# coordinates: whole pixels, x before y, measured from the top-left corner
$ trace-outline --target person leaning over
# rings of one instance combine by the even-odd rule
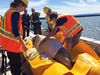
[[[39,20],[40,13],[39,12],[35,12],[35,9],[33,8],[30,10],[32,11],[31,20],[32,25],[34,25],[33,30],[34,28],[34,34],[39,34],[37,33],[42,34],[41,31],[41,22]]]
[[[69,14],[60,14],[58,18],[57,19],[57,15],[53,13],[53,14],[50,15],[50,19],[56,24],[55,28],[45,37],[45,39],[40,42],[39,47],[51,36],[54,35],[54,34],[57,30],[59,28],[65,37],[63,41],[62,40],[61,44],[65,44],[63,43],[66,42],[69,44],[67,45],[69,49],[72,49],[79,41],[80,35],[81,37],[81,33],[83,29],[83,28],[79,22],[77,21],[75,17]]]
[[[22,19],[23,31],[23,40],[25,37],[25,33],[26,35],[25,31],[27,31],[27,36],[29,36],[29,32],[30,28],[29,30],[30,26],[30,17],[28,13],[27,15],[27,9],[25,9],[24,12],[23,16],[22,14]]]
[[[45,6],[43,9],[44,13],[46,14],[45,18],[49,26],[48,27],[50,33],[53,29],[54,29],[55,25],[51,20],[50,22],[50,17],[49,17],[52,13],[56,13],[57,15],[57,12],[56,11],[52,11],[48,6]]]
[[[24,50],[25,51],[29,50],[28,49],[26,45],[24,43],[21,37],[22,37],[23,33],[23,30],[21,22],[21,17],[20,12],[24,11],[27,6],[28,8],[28,0],[15,0],[11,2],[10,6],[11,8],[7,10],[2,20],[3,20],[2,26],[0,28],[0,35],[1,35],[0,39],[2,39],[0,42],[1,45],[3,50],[7,50],[7,55],[10,61],[9,62],[11,70],[12,75],[21,75],[21,69],[23,61],[22,58],[22,46]]]

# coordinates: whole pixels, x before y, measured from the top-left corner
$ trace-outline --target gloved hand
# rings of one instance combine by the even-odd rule
[[[36,48],[32,47],[27,51],[25,52],[26,56],[31,60],[33,60],[39,53]]]

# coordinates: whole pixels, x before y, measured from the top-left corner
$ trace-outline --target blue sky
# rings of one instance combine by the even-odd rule
[[[35,8],[36,13],[37,12],[40,12],[41,14],[40,18],[41,17],[44,17],[45,15],[43,11],[43,7],[45,6],[49,6],[51,9],[52,10],[54,11],[55,10],[59,13],[57,14],[62,13],[70,14],[75,15],[80,14],[95,13],[100,13],[100,0],[29,0],[29,4],[27,10],[28,10],[28,14],[32,15],[31,14],[31,8]],[[8,8],[9,10],[10,2],[14,0],[1,0],[0,3],[0,15],[4,15],[5,12]],[[23,13],[24,12],[20,13],[23,14]]]

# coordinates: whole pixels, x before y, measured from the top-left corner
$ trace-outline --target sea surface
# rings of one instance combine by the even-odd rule
[[[96,16],[94,17],[78,17],[76,18],[80,23],[83,27],[82,35],[81,36],[93,39],[98,40],[100,41],[100,16]],[[48,29],[48,26],[45,19],[40,20],[42,23],[41,27],[47,29]]]

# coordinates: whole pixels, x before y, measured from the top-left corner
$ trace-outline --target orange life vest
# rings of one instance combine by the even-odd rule
[[[15,8],[10,8],[5,14],[3,19],[2,20],[2,25],[0,27],[0,37],[1,35],[0,39],[0,43],[3,49],[3,50],[7,50],[8,51],[17,53],[22,52],[22,48],[21,44],[15,37],[12,31],[12,27],[11,18],[12,13],[17,12],[18,12]],[[19,13],[20,19],[19,17],[18,25],[18,29],[22,37],[23,33],[23,30],[21,22],[21,17],[20,13]]]
[[[74,16],[67,14],[63,15],[60,15],[57,19],[65,17],[68,19],[67,22],[66,22],[61,26],[59,26],[59,29],[62,31],[63,35],[71,38],[77,34],[80,30],[82,30],[83,27],[81,25],[76,19]]]
[[[0,27],[2,26],[2,21],[0,17]],[[1,34],[0,36],[0,42],[1,40]],[[1,41],[0,44],[1,46]],[[1,18],[1,14],[0,16]],[[2,28],[0,28],[0,29],[1,29]]]

